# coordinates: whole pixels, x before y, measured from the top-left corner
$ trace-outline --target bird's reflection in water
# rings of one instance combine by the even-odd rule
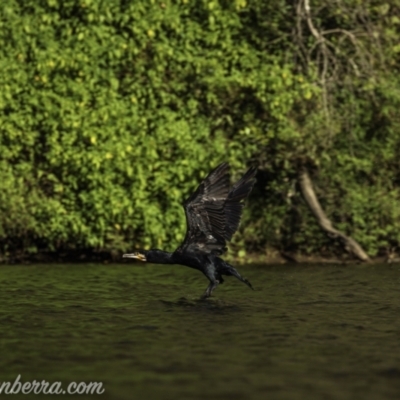
[[[172,309],[187,309],[193,311],[211,311],[223,313],[224,312],[237,312],[241,310],[239,306],[217,299],[210,299],[206,300],[201,298],[199,299],[190,299],[182,297],[175,301],[160,300],[161,303],[168,307]]]

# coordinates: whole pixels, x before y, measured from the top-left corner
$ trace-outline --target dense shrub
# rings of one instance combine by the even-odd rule
[[[184,236],[185,220],[181,203],[207,172],[222,161],[230,161],[235,179],[251,162],[260,164],[259,183],[251,198],[241,233],[236,237],[234,249],[264,250],[266,246],[315,252],[327,243],[303,205],[295,185],[297,167],[304,164],[319,172],[314,175],[322,202],[330,216],[344,230],[353,234],[372,254],[398,244],[400,223],[398,208],[399,155],[398,112],[398,50],[389,51],[391,33],[386,13],[380,20],[385,56],[392,63],[393,73],[378,65],[376,75],[353,79],[352,91],[344,83],[350,75],[344,68],[335,85],[327,89],[318,80],[317,60],[308,60],[307,69],[298,59],[300,45],[294,39],[295,8],[290,2],[234,1],[4,0],[0,5],[0,239],[3,253],[77,249],[104,249],[108,251],[123,251],[137,246],[174,248]],[[346,15],[327,15],[327,24],[345,25]],[[327,97],[330,107],[328,114],[323,101]],[[312,40],[307,38],[303,47],[312,46]],[[370,2],[371,15],[379,13]],[[393,17],[399,5],[393,2]],[[321,10],[329,6],[320,0]]]

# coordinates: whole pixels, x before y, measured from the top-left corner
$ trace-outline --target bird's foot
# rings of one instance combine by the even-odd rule
[[[210,297],[214,289],[218,286],[219,282],[220,281],[216,280],[212,282],[211,282],[209,286],[207,288],[205,292],[201,297],[201,298],[199,299],[204,300]]]
[[[203,300],[201,301],[205,300],[211,296],[211,294],[208,294],[206,291],[200,298],[199,300]]]

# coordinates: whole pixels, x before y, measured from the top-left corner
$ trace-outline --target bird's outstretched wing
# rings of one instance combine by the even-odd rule
[[[251,191],[254,184],[254,179],[256,172],[256,168],[250,168],[242,178],[229,190],[229,164],[222,163],[206,177],[196,190],[184,203],[187,225],[187,230],[185,238],[182,244],[176,251],[179,252],[196,252],[198,251],[210,254],[220,255],[226,251],[226,242],[231,240],[239,225],[243,206],[242,200],[246,198]]]

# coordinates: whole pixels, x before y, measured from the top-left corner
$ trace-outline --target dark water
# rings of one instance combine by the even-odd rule
[[[106,265],[83,265],[0,266],[0,381],[14,380],[19,373],[23,382],[34,380],[60,381],[66,385],[72,381],[103,381],[106,393],[91,398],[114,399],[308,399],[400,399],[400,267],[396,265],[350,266],[276,266],[243,267],[239,270],[257,287],[255,293],[233,278],[228,278],[209,301],[196,300],[207,286],[207,280],[197,271],[177,266],[146,266],[142,264]],[[14,395],[10,398],[36,398],[45,396]]]

